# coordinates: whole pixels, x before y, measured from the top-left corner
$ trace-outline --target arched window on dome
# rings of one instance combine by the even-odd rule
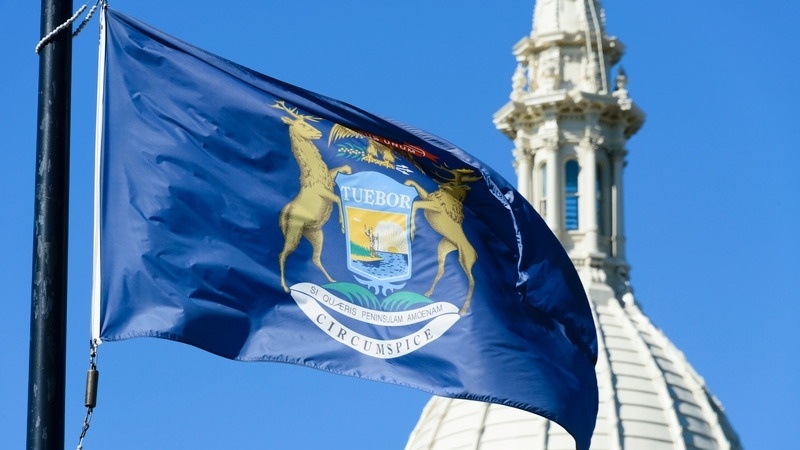
[[[568,160],[565,165],[565,195],[564,199],[565,225],[566,230],[577,230],[579,226],[579,214],[578,201],[579,197],[578,190],[578,177],[580,170],[580,166],[576,160]]]
[[[547,211],[547,202],[548,198],[547,185],[547,163],[542,163],[538,169],[539,175],[538,179],[539,183],[538,189],[539,193],[538,211],[541,217],[546,219]]]

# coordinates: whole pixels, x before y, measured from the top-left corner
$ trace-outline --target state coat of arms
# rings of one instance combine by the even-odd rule
[[[328,148],[336,141],[336,155],[355,162],[330,169],[322,156],[319,145],[323,134],[313,123],[323,120],[302,114],[280,101],[271,106],[287,113],[280,119],[287,125],[293,154],[300,169],[300,188],[296,196],[280,211],[279,224],[285,241],[279,257],[281,284],[311,321],[332,338],[365,355],[385,359],[406,355],[439,338],[468,311],[475,286],[472,268],[478,257],[463,230],[464,213],[463,204],[471,183],[480,179],[471,168],[451,168],[435,164],[436,173],[426,175],[436,181],[437,189],[429,192],[408,175],[415,170],[399,163],[395,151],[412,160],[423,151],[334,124],[330,129]],[[423,294],[404,288],[414,275],[414,240],[417,229],[417,214],[420,210],[429,227],[441,237],[434,253],[430,248],[423,249],[426,257],[437,258],[437,270],[429,289]],[[312,250],[311,260],[328,282],[322,286],[312,281],[302,281],[290,285],[286,282],[288,258],[299,246],[303,237],[310,243]],[[466,295],[460,308],[451,301],[435,301],[432,297],[448,266],[460,268],[466,280]],[[345,249],[323,249],[324,237],[323,228],[335,210],[345,237]],[[322,262],[322,254],[341,254],[352,280],[334,280]],[[446,258],[454,251],[456,266]],[[377,327],[381,329],[380,336],[368,334]],[[401,183],[385,171],[401,175]]]

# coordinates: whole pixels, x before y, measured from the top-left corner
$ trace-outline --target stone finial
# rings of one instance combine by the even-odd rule
[[[623,67],[620,67],[617,75],[615,80],[616,84],[616,90],[621,91],[626,91],[628,80],[626,73]]]
[[[518,64],[516,69],[512,77],[512,87],[511,100],[518,100],[522,95],[526,86],[527,82],[527,78],[525,74],[525,70],[522,64]]]

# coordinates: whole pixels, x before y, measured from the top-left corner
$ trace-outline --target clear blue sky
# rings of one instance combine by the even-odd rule
[[[604,0],[608,31],[628,46],[622,63],[630,79],[630,94],[648,115],[643,129],[630,141],[625,181],[628,252],[635,292],[649,318],[678,346],[722,402],[746,449],[776,449],[796,441],[800,328],[799,261],[800,169],[797,89],[800,3],[786,0],[706,2],[679,0],[669,2]],[[491,115],[507,101],[514,66],[511,46],[530,31],[533,1],[407,0],[402,2],[305,0],[258,2],[118,0],[112,6],[178,37],[267,74],[425,129],[461,146],[513,180],[511,143],[492,126]],[[178,343],[149,338],[102,345],[98,361],[101,373],[99,402],[85,448],[141,449],[146,448],[401,449],[428,396],[409,389],[277,364],[232,362]],[[0,0],[3,69],[0,131],[4,160],[0,167],[0,201],[2,205],[0,273],[5,311],[0,317],[1,397],[0,432],[4,448],[23,448],[25,441],[38,62],[33,50],[39,36],[39,3]],[[76,446],[83,416],[84,377],[88,364],[93,152],[97,19],[74,42],[66,439],[67,449]]]

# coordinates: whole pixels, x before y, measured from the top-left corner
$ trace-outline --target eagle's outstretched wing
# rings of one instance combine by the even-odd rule
[[[339,124],[334,124],[329,134],[328,145],[330,146],[333,141],[346,138],[366,138],[368,142],[367,146],[364,150],[365,153],[363,161],[380,165],[389,168],[394,168],[395,157],[391,148],[385,145],[368,135],[351,129]]]
[[[353,137],[362,138],[368,137],[363,134],[359,132],[355,131],[344,126],[339,124],[334,124],[330,132],[328,142],[329,147],[334,140]]]

